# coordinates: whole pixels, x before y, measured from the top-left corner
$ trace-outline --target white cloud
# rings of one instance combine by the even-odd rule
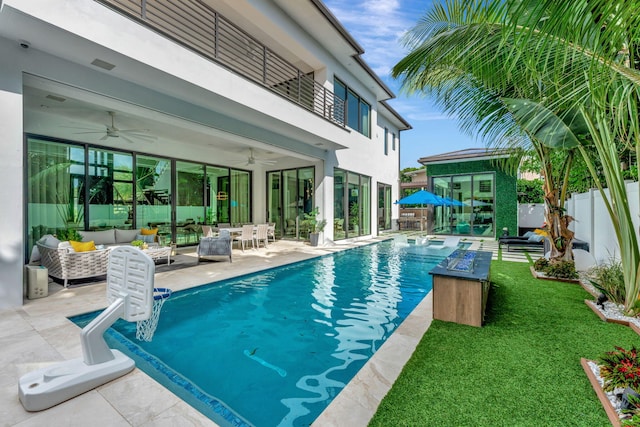
[[[402,35],[412,26],[416,23],[417,17],[411,7],[412,0],[373,0],[356,2],[347,0],[328,0],[324,2],[355,39],[365,49],[364,59],[380,77],[388,77],[392,68],[406,53],[400,42]],[[427,8],[423,1],[423,7],[422,13]]]

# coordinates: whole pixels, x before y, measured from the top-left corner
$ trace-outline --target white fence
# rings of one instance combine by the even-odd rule
[[[567,213],[576,220],[569,226],[575,233],[575,238],[589,242],[590,246],[590,251],[598,263],[606,262],[619,257],[619,247],[610,216],[606,208],[599,190],[593,189],[586,193],[574,193],[566,203]],[[640,206],[639,182],[628,182],[626,186],[634,230],[638,234]]]

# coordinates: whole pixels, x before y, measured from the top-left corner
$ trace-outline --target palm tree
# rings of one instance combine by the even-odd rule
[[[632,66],[636,63],[635,50],[638,45],[640,26],[633,7],[628,7],[623,1],[597,0],[558,2],[554,0],[499,0],[477,1],[447,0],[444,5],[435,5],[408,34],[406,41],[411,51],[393,70],[394,76],[403,78],[403,88],[409,92],[422,92],[435,96],[445,110],[459,115],[463,129],[477,131],[486,141],[536,152],[543,163],[546,149],[574,149],[580,152],[600,189],[614,226],[620,247],[620,256],[624,269],[627,313],[635,312],[640,288],[639,268],[640,260],[637,237],[632,224],[622,172],[618,165],[618,144],[624,142],[640,152],[638,117],[638,91],[640,87],[640,75]],[[570,243],[572,235],[564,231],[571,219],[562,215],[562,187],[547,188],[548,213],[552,215],[554,206],[559,209],[551,233],[555,247]],[[592,143],[600,159],[609,194],[600,186],[597,171],[585,148]]]
[[[495,23],[500,15],[499,8],[485,10],[481,4],[448,1],[446,7],[436,6],[409,34],[406,41],[413,49],[409,55],[397,64],[393,71],[394,77],[404,77],[403,88],[410,92],[424,92],[435,97],[445,111],[459,116],[462,129],[471,133],[477,132],[492,146],[513,153],[511,160],[503,165],[507,170],[516,171],[523,153],[531,153],[539,159],[544,174],[545,218],[551,242],[551,260],[571,259],[571,242],[574,234],[567,228],[572,219],[566,215],[563,208],[566,195],[569,168],[573,159],[573,150],[569,151],[559,175],[554,174],[551,162],[551,151],[556,148],[572,148],[577,145],[568,126],[559,117],[548,113],[543,120],[536,118],[535,107],[540,108],[538,104],[521,98],[536,99],[542,96],[541,90],[530,85],[528,81],[511,80],[507,82],[497,81],[494,77],[500,74],[502,49],[500,25]]]

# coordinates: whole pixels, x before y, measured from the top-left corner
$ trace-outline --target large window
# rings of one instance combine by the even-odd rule
[[[342,102],[345,106],[344,110],[346,117],[344,121],[351,128],[357,131],[365,136],[370,137],[371,121],[371,106],[354,91],[337,78],[334,78],[334,94],[336,97],[336,102]]]
[[[82,201],[84,197],[85,163],[85,153],[83,147],[36,139],[28,139],[27,188],[27,227],[28,233],[27,240],[29,253],[36,240],[46,234],[55,234],[57,230],[69,228],[84,229],[85,225],[84,205]]]
[[[163,241],[186,245],[197,243],[202,224],[216,224],[220,222],[239,224],[251,222],[251,172],[128,152],[120,151],[27,136],[27,234],[26,256],[39,238],[46,234],[54,234],[60,229],[96,230],[114,228],[137,228],[148,227],[159,228],[158,234],[167,238]]]
[[[96,230],[115,227],[120,228],[133,228],[133,196],[134,192],[133,171],[133,156],[129,153],[123,153],[93,148],[89,148],[88,153],[88,177],[89,187],[88,200],[89,204],[88,217],[90,230]]]
[[[363,235],[367,235],[371,233],[371,178],[351,172],[345,171],[338,169],[334,169],[334,237],[336,240],[342,238],[351,238]]]

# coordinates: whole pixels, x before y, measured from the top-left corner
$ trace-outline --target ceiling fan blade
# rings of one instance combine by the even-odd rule
[[[78,130],[94,131],[99,132],[104,132],[104,130],[101,130],[97,128],[88,127],[72,126],[58,126],[61,128],[71,129]]]
[[[120,132],[131,133],[150,134],[150,129],[119,129],[118,131]]]
[[[132,144],[136,142],[135,141],[131,139],[127,136],[123,134],[120,134],[119,137],[125,141]]]
[[[77,135],[86,134],[103,134],[106,132],[104,131],[89,131],[85,132],[74,132],[73,134]]]
[[[144,139],[148,141],[146,142],[152,142],[158,139],[157,138],[157,137],[153,135],[139,133],[131,132],[119,131],[120,135],[126,135],[135,138]]]
[[[108,139],[109,136],[110,135],[106,134],[101,138],[98,140],[103,141],[107,139]]]

